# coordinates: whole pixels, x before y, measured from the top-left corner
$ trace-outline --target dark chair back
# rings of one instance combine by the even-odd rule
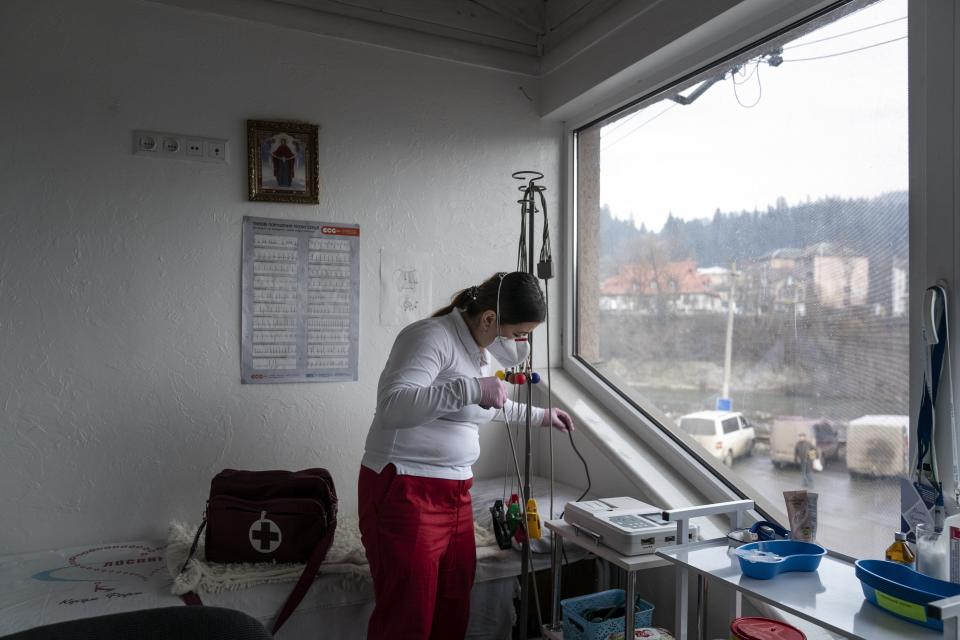
[[[3,640],[271,640],[271,636],[259,622],[243,612],[224,608],[200,606],[180,606],[150,609],[81,619],[39,627],[4,637]]]

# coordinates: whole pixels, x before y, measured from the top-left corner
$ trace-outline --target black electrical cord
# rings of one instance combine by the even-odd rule
[[[540,262],[547,270],[540,276],[544,280],[545,292],[545,301],[547,308],[547,377],[548,399],[548,411],[552,409],[552,393],[550,351],[549,308],[549,286],[548,281],[552,276],[552,251],[549,227],[549,221],[546,200],[544,194],[545,188],[533,185],[532,181],[526,192],[531,194],[531,201],[534,190],[538,194],[543,215],[543,231],[540,255]],[[578,449],[573,439],[572,431],[567,432],[571,446],[583,465],[587,481],[587,487],[576,501],[581,501],[590,491],[592,483],[587,462]],[[559,515],[562,519],[564,511]]]
[[[539,195],[544,220],[540,256],[540,262],[552,262],[552,251],[547,206],[544,194],[545,188],[539,188],[537,191]],[[544,278],[546,281],[548,278]]]
[[[526,199],[521,200],[521,228],[520,237],[518,245],[517,262],[516,271],[522,271],[526,260],[527,249],[526,232],[527,223],[526,214]]]
[[[568,434],[572,448],[582,462],[587,480],[587,486],[583,493],[578,498],[576,502],[581,501],[590,491],[592,484],[589,471],[589,468],[585,460],[577,448],[573,440],[572,433],[568,431]]]

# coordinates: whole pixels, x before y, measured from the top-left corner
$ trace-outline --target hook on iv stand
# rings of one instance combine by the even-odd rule
[[[543,194],[548,188],[536,182],[545,178],[541,172],[529,170],[513,172],[512,177],[526,183],[517,188],[523,195],[517,202],[521,207],[521,225],[518,252],[517,270],[528,272],[543,280],[550,280],[553,276],[552,254],[546,198]],[[542,211],[543,217],[543,233],[539,258],[534,271],[534,263],[532,245],[527,252],[528,232],[529,226],[529,242],[533,244],[535,214]]]

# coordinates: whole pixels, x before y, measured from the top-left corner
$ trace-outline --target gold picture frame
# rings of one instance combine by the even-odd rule
[[[318,125],[299,122],[286,122],[259,120],[247,120],[248,171],[248,195],[250,201],[284,202],[306,204],[319,204],[318,173]]]

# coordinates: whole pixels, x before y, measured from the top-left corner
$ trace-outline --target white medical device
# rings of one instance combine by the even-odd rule
[[[593,538],[597,542],[627,556],[653,553],[657,548],[681,543],[677,539],[677,523],[663,520],[662,509],[629,497],[613,497],[580,502],[568,502],[564,511],[564,519],[579,532]],[[698,532],[697,525],[690,525],[688,541],[696,539]]]

